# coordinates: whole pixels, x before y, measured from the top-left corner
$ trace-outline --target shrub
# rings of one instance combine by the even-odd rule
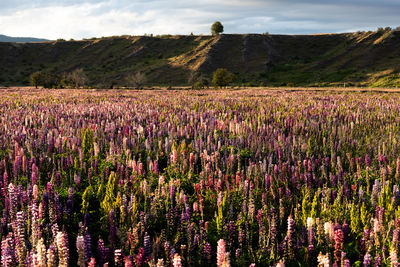
[[[33,73],[30,76],[30,82],[32,86],[36,86],[34,87],[36,88],[41,85],[43,85],[43,73],[42,73],[38,71]]]
[[[230,84],[233,80],[233,76],[227,69],[223,68],[218,68],[213,74],[213,82],[214,86],[218,88],[220,87],[224,87]]]

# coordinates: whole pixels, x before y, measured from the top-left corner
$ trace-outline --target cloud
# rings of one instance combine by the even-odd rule
[[[400,2],[396,0],[383,0],[379,1],[363,0],[302,0],[298,1],[290,0],[251,0],[247,1],[235,0],[200,0],[196,1],[172,0],[121,0],[117,1],[107,0],[57,0],[53,1],[47,0],[3,0],[0,4],[0,33],[13,36],[23,36],[42,37],[51,39],[64,38],[76,38],[75,39],[125,34],[134,35],[141,35],[145,33],[162,34],[188,34],[192,32],[196,34],[208,34],[211,23],[218,19],[224,24],[226,33],[268,32],[288,34],[330,32],[342,32],[361,29],[375,29],[381,26],[397,26],[398,16],[400,12]]]

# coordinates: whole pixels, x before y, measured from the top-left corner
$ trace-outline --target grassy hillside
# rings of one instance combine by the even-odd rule
[[[36,71],[47,71],[61,74],[79,68],[83,68],[92,86],[108,87],[112,84],[123,86],[127,83],[125,77],[132,73],[141,72],[145,74],[149,85],[187,85],[189,77],[200,76],[210,79],[213,71],[223,66],[235,74],[235,84],[311,86],[349,85],[387,87],[400,87],[400,32],[392,30],[381,30],[374,32],[366,32],[335,34],[307,35],[261,35],[257,34],[206,36],[168,36],[156,37],[134,36],[113,37],[78,41],[63,41],[43,43],[0,43],[0,85],[19,85],[28,83],[30,74]]]

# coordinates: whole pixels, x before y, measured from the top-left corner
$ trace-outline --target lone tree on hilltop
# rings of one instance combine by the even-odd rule
[[[218,68],[213,74],[213,79],[212,81],[215,87],[217,88],[226,86],[233,82],[233,75],[227,70],[223,68]]]
[[[212,35],[218,35],[224,31],[224,27],[223,26],[221,23],[222,22],[217,21],[213,23],[211,27],[211,31]]]

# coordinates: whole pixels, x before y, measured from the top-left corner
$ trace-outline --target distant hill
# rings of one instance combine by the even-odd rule
[[[88,77],[90,85],[97,87],[124,86],[129,75],[140,72],[146,76],[147,85],[188,85],[188,80],[194,77],[201,77],[211,80],[213,72],[218,68],[226,68],[235,75],[234,85],[299,86],[341,86],[345,85],[387,87],[400,87],[400,30],[388,30],[335,34],[305,35],[234,34],[224,34],[217,36],[124,36],[75,41],[55,41],[39,43],[0,43],[0,85],[23,85],[29,83],[29,75],[37,70],[60,74],[82,68]]]
[[[0,34],[0,42],[10,42],[23,43],[40,42],[48,41],[50,40],[37,38],[27,37],[12,37]]]

